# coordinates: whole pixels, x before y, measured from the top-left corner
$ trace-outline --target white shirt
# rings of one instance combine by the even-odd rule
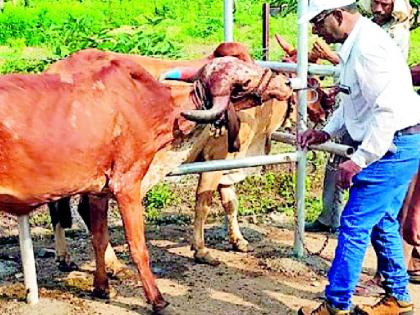
[[[391,147],[395,132],[420,123],[420,96],[415,93],[413,89],[411,75],[407,64],[398,47],[388,34],[377,25],[364,17],[360,17],[348,37],[343,44],[339,53],[341,67],[340,78],[340,84],[347,85],[352,89],[350,95],[341,94],[341,103],[323,130],[333,136],[337,135],[342,128],[346,128],[353,140],[362,142],[357,151],[352,155],[351,160],[363,168],[381,158]]]

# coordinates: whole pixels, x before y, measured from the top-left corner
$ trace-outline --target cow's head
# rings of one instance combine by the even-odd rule
[[[283,75],[247,62],[240,61],[235,58],[226,57],[227,59],[217,61],[203,68],[200,72],[195,83],[197,87],[199,99],[204,101],[196,103],[202,104],[201,108],[197,110],[190,110],[182,112],[182,115],[189,120],[201,123],[212,123],[220,126],[225,125],[228,132],[228,142],[229,152],[239,151],[239,145],[238,134],[240,125],[240,121],[236,111],[242,110],[261,105],[264,102],[274,99],[283,101],[290,97],[292,93],[291,87],[287,84],[288,79]]]

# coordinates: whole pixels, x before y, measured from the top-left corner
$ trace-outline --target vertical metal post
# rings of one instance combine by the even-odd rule
[[[262,60],[266,61],[269,60],[269,29],[270,9],[270,4],[268,3],[263,3],[262,10]]]
[[[298,156],[297,165],[296,190],[295,228],[294,243],[294,254],[299,257],[302,257],[304,253],[304,234],[305,212],[305,188],[306,166],[306,152],[297,147]],[[298,59],[297,78],[301,81],[302,87],[306,87],[307,83],[308,61],[308,23],[298,24],[298,44],[297,42]],[[304,90],[299,90],[298,93],[297,129],[297,133],[301,133],[306,129],[307,119],[307,92]],[[307,11],[308,4],[308,0],[298,0],[298,18]]]
[[[23,268],[24,278],[24,282],[26,294],[26,299],[27,303],[31,304],[35,304],[39,302],[38,295],[38,290],[34,254],[33,247],[30,233],[29,218],[28,214],[23,216],[18,216],[19,236],[21,256]]]
[[[233,40],[233,1],[235,0],[224,0],[224,41],[227,42],[232,42]]]

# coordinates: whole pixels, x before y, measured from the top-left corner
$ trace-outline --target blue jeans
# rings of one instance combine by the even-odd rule
[[[400,210],[411,179],[418,170],[420,158],[420,134],[410,135],[400,135],[398,132],[394,138],[394,143],[397,148],[395,153],[389,152],[378,161],[373,163],[356,175],[353,179],[353,185],[350,190],[350,196],[341,217],[338,241],[334,260],[328,275],[329,284],[326,288],[326,298],[333,307],[343,310],[348,310],[351,305],[351,298],[360,276],[364,257],[370,240],[378,256],[379,266],[379,271],[385,279],[384,286],[387,293],[402,301],[411,301],[407,290],[408,278],[404,261],[401,239],[399,231],[399,223],[397,219]]]

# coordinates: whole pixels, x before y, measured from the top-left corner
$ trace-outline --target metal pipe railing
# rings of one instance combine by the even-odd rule
[[[227,42],[232,42],[233,40],[233,10],[234,12],[233,1],[235,0],[224,0],[224,41]]]
[[[342,156],[348,158],[355,152],[355,148],[347,145],[340,144],[333,142],[329,141],[323,144],[315,145],[310,145],[309,148],[311,150],[322,151]],[[271,138],[272,140],[293,145],[296,145],[296,136],[288,133],[280,132],[274,132]]]
[[[340,66],[323,65],[313,64],[308,64],[308,73],[312,75],[331,76],[338,77],[340,72]],[[277,71],[281,71],[291,73],[296,73],[298,68],[298,64],[273,61],[259,60],[255,62],[260,66],[270,68]]]
[[[198,162],[182,164],[170,173],[169,176],[174,176],[183,175],[206,172],[244,168],[275,164],[283,163],[296,162],[298,158],[296,151],[291,153],[285,153],[273,155],[263,156],[256,156],[237,159],[231,160],[216,160],[204,162]]]
[[[299,81],[301,89],[297,92],[298,100],[298,104],[296,130],[296,134],[302,133],[307,127],[307,91],[303,90],[307,87],[308,63],[308,23],[298,24],[297,60],[297,78]],[[294,254],[298,257],[302,257],[304,253],[304,235],[305,213],[305,188],[306,166],[307,162],[306,151],[297,146],[298,160],[297,159],[296,190],[295,229],[294,240]],[[307,10],[308,4],[308,0],[298,0],[298,20]]]

